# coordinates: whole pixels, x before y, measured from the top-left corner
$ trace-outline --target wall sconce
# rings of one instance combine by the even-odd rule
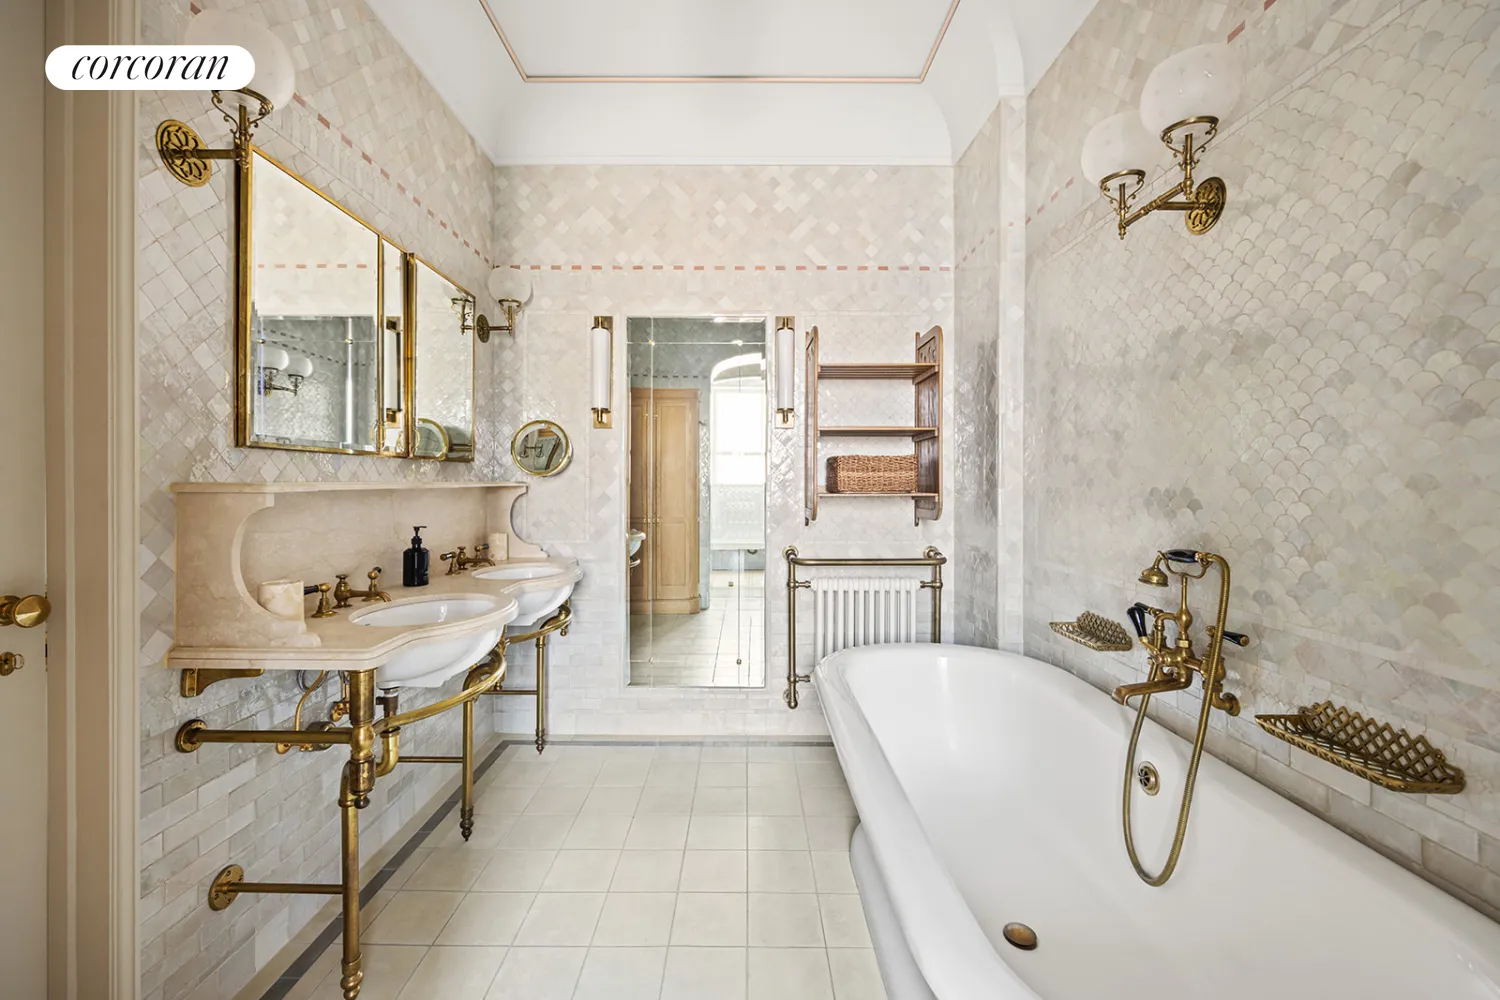
[[[1189,232],[1198,236],[1210,230],[1221,216],[1228,193],[1222,178],[1210,177],[1194,187],[1193,170],[1221,122],[1240,97],[1242,73],[1239,57],[1228,44],[1218,43],[1187,48],[1158,64],[1146,80],[1139,111],[1130,111],[1109,118],[1092,128],[1083,145],[1082,164],[1085,179],[1096,180],[1103,195],[1116,210],[1119,238],[1124,239],[1127,227],[1155,210],[1183,211]],[[1140,207],[1131,210],[1145,182],[1147,170],[1159,151],[1156,136],[1173,154],[1183,178],[1175,187]]]
[[[779,316],[776,321],[774,337],[774,348],[776,361],[775,378],[775,426],[779,429],[791,429],[794,425],[795,351],[795,318],[790,316]]]
[[[598,429],[612,428],[613,319],[609,316],[596,316],[591,334],[591,402],[593,417],[593,428]]]
[[[249,162],[252,135],[256,125],[274,110],[290,102],[296,82],[291,54],[283,42],[268,28],[246,17],[218,10],[204,10],[191,18],[181,38],[185,45],[237,45],[249,51],[256,67],[250,85],[238,91],[212,91],[211,101],[230,125],[233,144],[228,148],[206,148],[200,135],[185,123],[171,118],[160,123],[155,133],[158,155],[170,173],[182,183],[195,187],[206,185],[213,172],[212,160],[233,160],[243,165]]]
[[[262,340],[261,345],[259,369],[259,383],[262,396],[277,391],[285,391],[297,395],[303,380],[311,376],[314,369],[310,359],[300,356],[293,357],[285,349],[271,345],[266,345]],[[277,384],[276,377],[279,373],[287,379],[286,384]]]
[[[531,281],[517,270],[507,267],[494,267],[487,280],[488,291],[496,300],[504,318],[504,323],[491,324],[482,313],[475,320],[476,335],[481,343],[488,343],[491,333],[502,332],[514,336],[518,318],[530,300],[532,291]]]

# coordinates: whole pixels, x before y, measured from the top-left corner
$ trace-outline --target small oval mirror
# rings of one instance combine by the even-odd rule
[[[567,434],[559,424],[549,420],[535,420],[524,425],[516,432],[512,442],[512,457],[521,470],[531,475],[544,477],[559,474],[570,463],[572,456],[571,442]]]

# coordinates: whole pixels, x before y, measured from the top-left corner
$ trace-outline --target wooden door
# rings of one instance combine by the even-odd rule
[[[657,390],[653,394],[655,505],[653,518],[657,541],[653,563],[654,610],[658,613],[687,614],[702,611],[699,589],[700,558],[699,457],[699,391],[687,389]]]
[[[655,542],[655,531],[651,516],[654,484],[651,459],[655,449],[652,437],[651,389],[631,388],[630,393],[631,405],[628,474],[628,524],[646,535],[638,554],[640,563],[636,568],[627,570],[630,584],[631,613],[636,614],[650,613],[651,577],[654,563],[652,553]]]
[[[631,571],[631,611],[635,614],[693,614],[701,610],[699,591],[699,394],[697,390],[633,388],[631,392],[631,432],[628,487],[630,524],[647,535],[640,552],[642,565]]]
[[[43,122],[44,0],[7,0],[0,15],[0,80],[10,109],[7,152],[0,165],[0,301],[6,305],[0,335],[5,365],[0,381],[0,425],[9,429],[0,451],[0,512],[8,529],[0,546],[0,595],[40,594],[45,584],[45,453],[43,447]],[[47,992],[47,688],[45,626],[22,629],[14,625],[0,629],[0,652],[19,656],[22,662],[0,659],[0,726],[11,758],[0,771],[0,995],[17,1000],[42,1000]],[[105,900],[107,887],[99,886],[82,898]]]

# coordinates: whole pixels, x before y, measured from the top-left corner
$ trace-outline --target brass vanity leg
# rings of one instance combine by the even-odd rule
[[[355,795],[351,787],[351,778],[354,768],[352,761],[346,768],[340,791],[342,875],[343,934],[343,950],[340,985],[345,1000],[355,1000],[360,993],[363,977],[360,943],[360,890],[358,808]]]
[[[462,705],[462,796],[460,812],[460,828],[462,837],[466,842],[470,839],[474,825],[474,730],[475,714],[474,699],[470,699]]]
[[[544,633],[536,638],[536,690],[535,699],[536,711],[535,744],[538,754],[542,753],[546,744],[545,699],[546,693],[547,637]]]
[[[375,778],[374,732],[375,702],[374,670],[349,672],[349,717],[351,729],[350,754],[340,789],[343,923],[343,950],[340,985],[345,1000],[355,1000],[359,994],[363,978],[360,944],[360,892],[358,810],[368,805]]]

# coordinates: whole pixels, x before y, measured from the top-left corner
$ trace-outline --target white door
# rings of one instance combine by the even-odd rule
[[[44,594],[45,456],[43,445],[43,200],[44,0],[4,0],[0,5],[0,94],[6,95],[0,121],[5,121],[6,151],[0,158],[0,360],[0,567],[0,596]],[[0,772],[0,995],[17,1000],[43,1000],[46,990],[47,773],[45,626],[26,628],[0,626],[0,651],[22,658],[17,670],[0,657],[0,733],[4,733],[5,759]]]

